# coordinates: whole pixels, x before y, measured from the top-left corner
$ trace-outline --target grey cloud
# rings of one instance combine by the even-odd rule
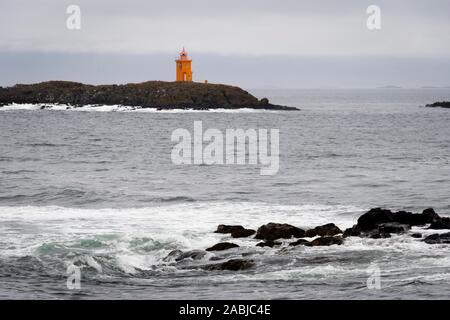
[[[250,87],[319,87],[324,86],[369,87],[390,84],[409,86],[434,85],[448,85],[450,76],[449,68],[450,44],[450,0],[415,1],[395,0],[300,1],[296,0],[149,0],[42,0],[38,1],[2,0],[0,6],[0,85],[55,79],[76,80],[95,83],[132,82],[154,79],[172,80],[173,58],[184,44],[195,61],[195,75],[202,79],[239,84]],[[382,11],[382,31],[371,32],[365,27],[366,9],[369,4],[378,4]],[[65,27],[66,9],[69,4],[79,4],[82,10],[82,30],[70,31]]]

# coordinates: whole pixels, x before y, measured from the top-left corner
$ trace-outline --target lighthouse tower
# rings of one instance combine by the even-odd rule
[[[183,47],[182,53],[181,51],[180,53],[180,57],[176,61],[176,81],[186,81],[191,82],[192,80],[192,70],[191,66],[192,60],[189,60],[187,53]]]

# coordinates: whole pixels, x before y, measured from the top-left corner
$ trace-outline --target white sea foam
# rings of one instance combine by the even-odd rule
[[[115,233],[129,237],[148,237],[161,241],[176,242],[182,247],[189,249],[205,248],[221,238],[221,236],[212,232],[218,224],[242,224],[247,227],[254,228],[271,221],[290,223],[305,228],[329,222],[334,222],[342,228],[350,226],[354,221],[353,216],[359,214],[364,209],[348,206],[306,205],[301,206],[289,205],[276,205],[260,203],[246,203],[209,202],[205,203],[196,203],[165,205],[144,208],[98,209],[81,209],[52,206],[40,207],[31,206],[23,207],[0,207],[0,214],[1,228],[0,237],[16,232],[12,229],[8,228],[8,224],[15,223],[33,226],[44,233],[36,233],[30,230],[30,235],[22,230],[7,240],[13,242],[15,247],[33,247],[33,241],[25,241],[18,238],[35,236],[37,241],[34,245],[41,245],[44,236],[48,236],[52,239],[76,239],[82,236],[109,234]]]
[[[277,110],[268,110],[244,108],[238,109],[221,109],[223,108],[204,110],[182,109],[159,110],[152,108],[144,108],[137,106],[115,105],[84,105],[80,107],[77,107],[65,104],[19,104],[13,103],[0,107],[0,111],[34,110],[51,111],[69,111],[92,112],[132,112],[155,113],[245,113],[266,112],[277,113]]]
[[[229,235],[213,233],[218,224],[241,224],[249,228],[256,228],[271,221],[289,223],[306,228],[333,221],[342,228],[352,225],[353,215],[362,212],[360,208],[349,206],[306,205],[302,206],[253,203],[207,202],[201,203],[175,204],[143,208],[101,209],[81,209],[52,206],[42,207],[31,206],[25,207],[0,207],[0,242],[4,245],[0,256],[22,256],[33,255],[45,248],[45,254],[62,254],[69,251],[86,252],[91,255],[113,257],[116,267],[127,273],[133,274],[138,269],[142,270],[151,269],[156,265],[165,266],[164,258],[173,249],[190,250],[198,249],[203,250],[220,241],[232,241],[240,245],[238,252],[255,251],[256,240],[249,238],[231,239]]]

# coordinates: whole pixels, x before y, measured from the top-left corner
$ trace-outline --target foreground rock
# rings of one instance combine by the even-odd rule
[[[318,226],[313,229],[307,230],[305,233],[305,237],[326,236],[334,236],[334,235],[342,233],[342,230],[339,228],[333,223],[329,223],[321,226]]]
[[[423,240],[425,243],[432,244],[450,244],[450,231],[449,233],[439,234],[433,234],[429,236],[428,236]]]
[[[239,229],[241,230],[236,230],[230,233],[233,238],[239,238],[248,237],[253,235],[257,232],[255,230],[249,229]]]
[[[206,249],[206,251],[221,251],[230,249],[239,247],[239,245],[233,243],[225,242],[221,242],[223,243],[219,243],[211,247]]]
[[[387,237],[387,234],[394,233],[402,233],[407,231],[413,226],[421,226],[427,224],[432,224],[443,219],[431,208],[425,210],[420,214],[403,211],[393,212],[387,209],[375,208],[370,210],[358,218],[356,225],[344,231],[344,237],[353,236],[366,236],[376,238],[382,238]]]
[[[287,224],[271,223],[262,226],[258,228],[255,238],[257,239],[266,240],[289,239],[292,237],[300,238],[305,236],[305,231],[297,227]]]
[[[450,102],[448,101],[444,101],[440,102],[436,102],[431,104],[427,104],[426,107],[437,107],[446,108],[450,108]]]
[[[204,267],[205,270],[227,270],[234,271],[245,270],[253,267],[256,264],[252,261],[254,260],[236,259],[232,259],[223,263],[209,265]]]
[[[12,87],[0,88],[0,106],[5,104],[18,103],[44,104],[48,103],[65,104],[76,106],[87,105],[115,105],[138,106],[145,108],[168,109],[197,109],[201,110],[222,108],[227,109],[234,109],[245,108],[275,110],[299,110],[295,108],[270,104],[266,98],[259,100],[239,87],[220,84],[208,84],[192,82],[173,82],[153,81],[120,85],[88,85],[80,83],[65,81],[51,81],[28,85],[19,84]]]
[[[427,224],[440,219],[440,217],[431,208],[424,210],[422,214],[415,214],[410,212],[402,211],[397,212],[393,212],[389,210],[378,208],[374,208],[369,211],[361,216],[357,221],[357,225],[360,230],[364,231],[371,230],[377,228],[380,224],[384,223],[395,222],[401,224],[405,224],[411,226],[418,226]]]
[[[430,224],[429,229],[450,229],[450,218],[446,217],[440,219],[436,221],[435,221]]]
[[[322,237],[318,237],[311,241],[308,241],[304,239],[300,239],[296,241],[289,244],[291,246],[296,246],[301,245],[313,247],[316,246],[324,246],[337,245],[341,245],[344,243],[344,239],[340,236],[324,236]]]
[[[219,224],[215,232],[216,233],[224,233],[222,234],[232,233],[233,231],[237,231],[245,229],[243,226],[239,225],[227,225]]]

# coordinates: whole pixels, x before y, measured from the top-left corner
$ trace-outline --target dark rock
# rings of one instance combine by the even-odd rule
[[[361,231],[368,231],[377,228],[379,224],[389,222],[393,222],[393,213],[389,210],[379,208],[375,208],[370,210],[358,218],[357,225]]]
[[[423,210],[422,214],[428,221],[425,223],[430,223],[432,222],[440,219],[440,216],[435,212],[433,208],[428,208],[424,210]]]
[[[429,229],[450,229],[450,218],[446,217],[442,218],[439,218],[441,219],[435,221],[430,224]]]
[[[239,87],[220,84],[207,84],[195,82],[174,82],[152,81],[119,85],[88,85],[80,83],[65,81],[49,81],[35,84],[18,84],[12,87],[0,88],[0,104],[21,103],[33,103],[38,104],[55,103],[71,105],[118,105],[137,106],[145,108],[166,109],[193,109],[200,110],[221,108],[230,109],[248,108],[274,110],[298,110],[298,108],[274,105],[267,100],[260,100]]]
[[[206,251],[221,251],[239,247],[239,245],[233,243],[223,242],[221,243],[219,243],[211,247],[206,249]]]
[[[431,104],[427,104],[426,107],[437,107],[446,108],[450,108],[450,102],[448,101],[444,101],[440,102],[436,102]]]
[[[343,238],[345,238],[351,236],[361,236],[361,231],[357,225],[352,226],[354,227],[348,228],[346,229],[343,234]]]
[[[343,236],[344,238],[351,236],[368,237],[376,239],[390,237],[390,233],[398,233],[405,232],[410,229],[411,226],[420,226],[430,223],[434,226],[442,226],[438,222],[446,218],[440,218],[438,214],[431,208],[426,209],[420,214],[403,211],[393,212],[387,209],[373,208],[359,217],[357,224],[352,227],[345,230]]]
[[[221,233],[225,234],[227,233],[231,233],[234,231],[246,229],[243,226],[239,225],[226,225],[220,224],[219,226],[218,224],[217,231],[216,229],[215,233]]]
[[[269,104],[269,100],[267,98],[263,98],[258,102],[262,105],[268,105]]]
[[[275,246],[281,245],[281,242],[279,242],[268,240],[269,241],[265,241],[257,243],[256,246],[261,247],[271,247],[271,248]]]
[[[253,267],[255,264],[252,260],[236,259],[232,259],[225,262],[217,264],[209,265],[204,267],[205,270],[227,270],[234,271],[245,270]]]
[[[256,231],[251,229],[240,229],[238,230],[234,230],[232,233],[231,231],[231,235],[233,238],[237,238],[248,237],[256,233]]]
[[[410,237],[417,238],[422,238],[422,234],[420,233],[414,233],[410,235],[412,236]]]
[[[255,237],[256,239],[271,240],[275,240],[283,238],[284,239],[288,239],[292,237],[299,238],[304,237],[305,231],[297,227],[287,224],[271,223],[262,226],[258,228],[257,233]]]
[[[432,208],[428,208],[423,211],[422,214],[416,214],[409,212],[401,211],[394,213],[393,214],[393,222],[397,222],[403,224],[407,224],[411,226],[418,226],[427,224],[439,219],[440,219],[439,215],[435,213],[433,209]]]
[[[432,244],[450,244],[450,231],[449,233],[437,234],[433,234],[429,236],[428,236],[423,240],[425,243]]]
[[[380,224],[394,222],[411,226],[417,226],[426,224],[431,223],[440,219],[440,217],[431,208],[424,210],[422,214],[416,214],[409,212],[403,211],[395,212],[395,213],[385,209],[375,208],[370,210],[361,216],[358,220],[357,225],[360,231],[369,231],[377,228]]]
[[[285,223],[281,224],[282,223],[272,223],[272,222],[258,228],[255,238],[257,239],[270,240],[285,239],[289,239],[293,237],[297,238],[301,238],[305,236],[305,231],[301,229]]]
[[[310,245],[310,242],[304,239],[298,239],[297,241],[293,242],[290,243],[289,246],[307,245]]]
[[[327,237],[320,237],[315,239],[308,244],[306,244],[304,245],[311,246],[323,246],[338,245],[342,245],[344,241],[342,237],[338,236],[332,237],[325,236]]]
[[[334,236],[334,235],[342,233],[342,230],[335,225],[334,223],[330,223],[320,226],[318,226],[313,229],[307,230],[305,233],[305,237],[326,236]]]
[[[378,229],[380,233],[402,233],[407,231],[411,228],[409,225],[397,223],[398,222],[392,222],[390,223],[383,223],[378,226]]]

